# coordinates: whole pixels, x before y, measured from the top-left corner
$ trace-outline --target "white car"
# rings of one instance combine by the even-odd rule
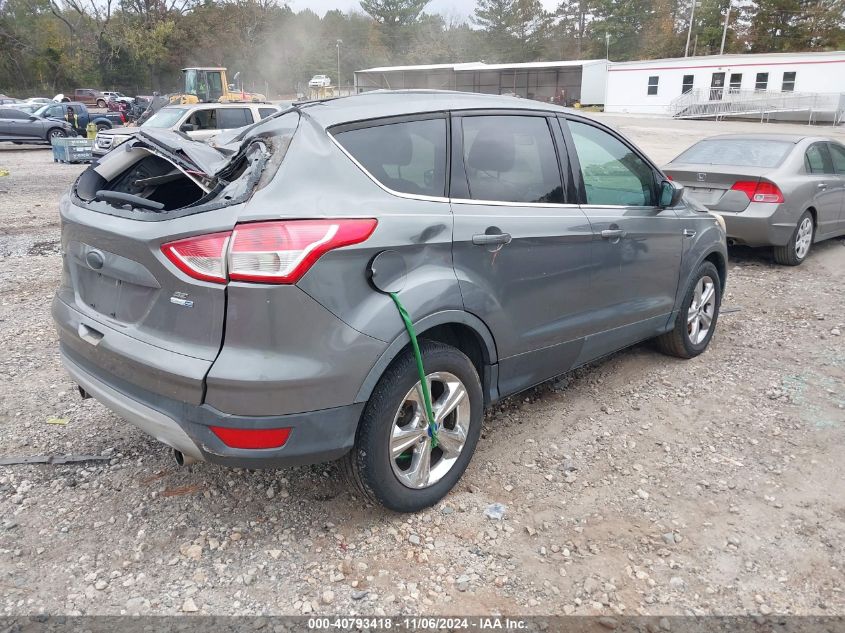
[[[309,88],[316,88],[327,87],[331,85],[331,81],[330,77],[326,75],[318,74],[319,75],[314,75],[308,83]]]
[[[163,107],[138,127],[121,127],[102,131],[97,134],[92,152],[96,156],[101,156],[132,137],[142,128],[168,129],[183,132],[195,140],[207,141],[224,130],[239,128],[252,124],[283,109],[278,104],[260,103],[206,103],[190,105],[171,105]]]

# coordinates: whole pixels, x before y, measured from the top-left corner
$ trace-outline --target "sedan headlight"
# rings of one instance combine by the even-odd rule
[[[122,135],[116,134],[112,136],[112,146],[118,145],[124,142],[131,137],[128,135]]]

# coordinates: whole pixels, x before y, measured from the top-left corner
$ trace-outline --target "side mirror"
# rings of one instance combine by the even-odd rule
[[[664,208],[675,207],[680,203],[683,196],[684,188],[682,185],[673,181],[666,180],[662,181],[660,186],[659,207]]]
[[[185,123],[180,126],[180,131],[185,132],[190,132],[195,131],[196,127],[194,124],[189,123]]]

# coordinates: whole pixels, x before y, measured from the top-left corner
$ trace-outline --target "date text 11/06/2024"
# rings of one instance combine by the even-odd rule
[[[308,630],[386,630],[393,629],[412,630],[507,630],[518,631],[527,629],[527,622],[523,619],[503,617],[428,617],[424,616],[395,618],[387,617],[325,617],[309,618],[307,624]]]

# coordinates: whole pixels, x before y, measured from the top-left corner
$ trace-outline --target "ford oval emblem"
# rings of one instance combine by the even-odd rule
[[[87,253],[86,258],[86,262],[91,269],[98,270],[102,268],[104,264],[104,257],[99,251],[93,250]]]

